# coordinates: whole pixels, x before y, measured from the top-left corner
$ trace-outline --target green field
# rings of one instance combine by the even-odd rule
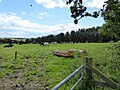
[[[111,60],[113,59],[111,51],[111,50],[108,49],[110,48],[112,43],[78,43],[74,44],[50,44],[50,46],[41,46],[38,44],[32,44],[14,45],[14,47],[6,48],[4,48],[4,44],[0,45],[0,90],[18,90],[19,87],[19,90],[45,90],[53,88],[54,86],[66,77],[72,72],[76,69],[83,64],[85,64],[85,56],[81,55],[80,56],[76,55],[74,58],[58,57],[54,55],[53,55],[52,51],[57,50],[67,50],[72,49],[85,50],[88,52],[88,56],[86,57],[92,57],[93,59],[93,65],[100,71],[110,78],[117,82],[120,78],[118,73],[116,73],[120,71],[117,71],[113,72],[110,68],[112,64]],[[15,51],[17,51],[17,58],[15,61]],[[70,85],[72,85],[72,81],[71,80]],[[62,86],[65,88],[65,87],[68,88],[66,86]]]

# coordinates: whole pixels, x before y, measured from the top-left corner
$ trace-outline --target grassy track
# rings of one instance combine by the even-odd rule
[[[89,55],[88,56],[92,57],[94,62],[93,65],[102,72],[110,77],[111,77],[108,70],[107,71],[111,58],[112,58],[108,49],[110,45],[109,43],[83,43],[81,44],[52,44],[49,46],[44,47],[37,44],[16,45],[14,47],[8,48],[4,48],[3,46],[5,45],[0,45],[0,90],[12,90],[20,88],[18,89],[22,90],[24,89],[27,90],[41,90],[50,89],[53,87],[81,65],[84,64],[84,58],[82,55],[81,57],[75,56],[75,58],[71,58],[59,57],[53,55],[52,52],[54,50],[61,50],[78,49],[82,49],[87,51]],[[17,58],[15,61],[14,56],[15,51],[19,52],[18,53]]]

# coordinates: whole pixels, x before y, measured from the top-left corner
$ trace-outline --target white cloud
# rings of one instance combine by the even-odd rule
[[[32,31],[30,29],[37,27],[38,25],[29,21],[30,20],[24,20],[20,17],[18,17],[15,15],[8,13],[10,14],[5,13],[7,14],[3,13],[0,13],[0,28],[3,29],[19,29],[17,30],[22,29],[24,30],[25,29],[29,31]]]
[[[21,14],[26,14],[26,12],[21,12]]]
[[[64,7],[68,7],[70,6],[66,5],[66,1],[68,0],[35,0],[36,2],[37,3],[44,6],[46,8],[51,8],[60,7],[60,8]],[[102,8],[102,7],[104,3],[104,1],[107,1],[105,0],[83,0],[84,4],[88,7],[93,7],[91,8],[95,7],[98,8]]]
[[[71,31],[72,30],[76,30],[80,28],[84,28],[81,26],[76,25],[73,23],[69,23],[65,25],[66,24],[60,24],[49,26],[51,25],[43,25],[36,23],[34,23],[29,20],[25,20],[20,17],[16,16],[16,14],[12,13],[0,13],[0,33],[3,33],[1,34],[0,35],[0,37],[36,37],[46,35],[53,34],[57,34],[61,32]]]
[[[44,18],[40,16],[37,18],[42,19]]]
[[[41,12],[40,15],[43,16],[44,15],[48,15],[47,12]]]
[[[62,8],[63,7],[67,7],[66,2],[66,0],[35,0],[37,3],[42,5],[46,8],[53,8],[58,7]]]
[[[85,0],[84,4],[85,2],[85,6],[93,8],[95,7],[96,8],[102,8],[104,3],[106,0]]]
[[[39,15],[38,19],[39,17],[39,19],[43,19],[44,15],[45,16],[49,17],[49,14],[46,12],[40,12]]]

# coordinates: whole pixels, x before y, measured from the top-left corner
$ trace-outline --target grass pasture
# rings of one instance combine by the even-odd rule
[[[109,70],[110,60],[112,59],[111,52],[109,49],[110,45],[111,47],[110,43],[78,43],[74,44],[50,44],[50,46],[41,46],[38,44],[27,44],[19,45],[15,44],[14,47],[6,48],[4,48],[4,44],[0,45],[0,90],[18,90],[19,87],[19,90],[48,90],[52,88],[53,87],[67,76],[81,65],[84,64],[84,56],[76,56],[73,58],[58,57],[53,55],[52,52],[54,50],[61,50],[78,49],[82,49],[87,51],[88,52],[88,56],[93,58],[93,65],[99,70],[109,77],[112,78],[117,78],[116,75],[110,73]],[[69,85],[68,87],[64,86],[63,87],[61,90],[63,90],[65,87],[68,88],[64,90],[69,90]],[[15,61],[15,51],[17,51],[17,58]],[[72,85],[71,82],[70,85]]]

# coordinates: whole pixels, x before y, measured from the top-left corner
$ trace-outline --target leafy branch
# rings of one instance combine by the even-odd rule
[[[113,3],[116,4],[118,3],[118,0],[114,0],[113,2],[113,0],[109,1],[105,1],[102,9],[101,9],[97,11],[92,12],[94,13],[90,13],[87,11],[87,7],[84,5],[83,4],[83,0],[69,0],[66,2],[67,6],[68,4],[71,5],[70,8],[71,13],[71,17],[74,18],[74,23],[77,24],[78,24],[78,20],[79,20],[84,17],[89,17],[87,16],[91,17],[98,18],[99,15],[100,17],[100,15],[107,18],[108,18],[108,14],[107,17],[106,16],[106,11],[111,11],[111,5],[110,7],[111,3],[113,6]]]

